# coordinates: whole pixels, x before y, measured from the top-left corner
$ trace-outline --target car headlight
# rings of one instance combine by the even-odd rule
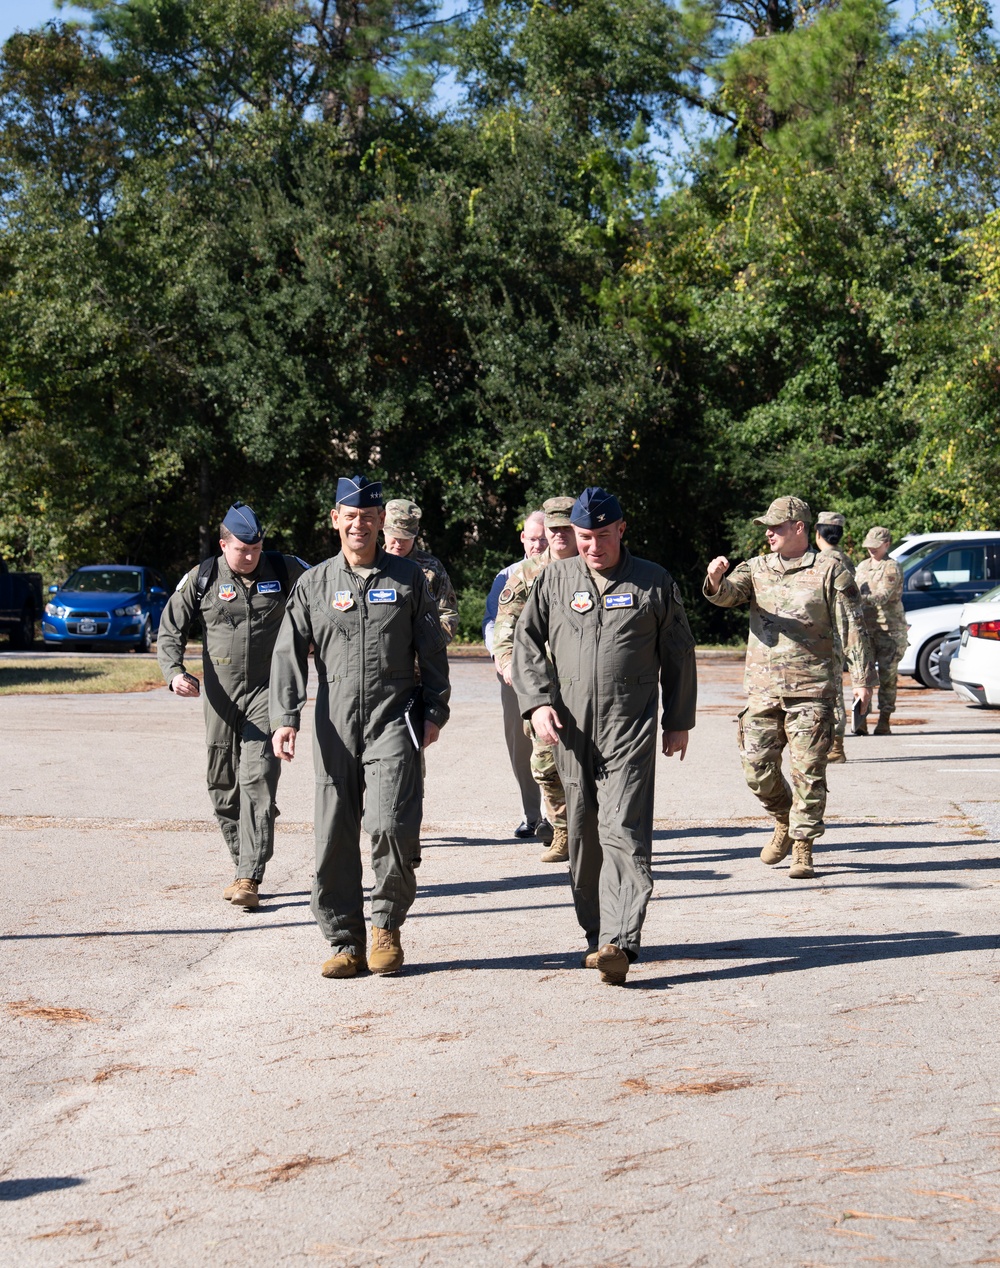
[[[62,605],[57,605],[49,601],[45,606],[45,614],[49,616],[53,616],[64,620],[70,612],[70,608]]]
[[[141,614],[143,608],[138,604],[131,604],[127,606],[114,609],[116,616],[137,616]]]

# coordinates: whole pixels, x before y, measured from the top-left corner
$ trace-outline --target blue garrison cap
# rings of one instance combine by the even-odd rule
[[[236,538],[244,544],[249,545],[258,543],[263,539],[264,533],[263,527],[254,511],[238,499],[229,509],[222,522],[224,527]]]
[[[592,486],[585,489],[579,496],[574,504],[570,518],[573,525],[584,529],[593,530],[603,528],[623,518],[623,514],[617,498],[600,487]]]
[[[380,508],[383,506],[381,482],[369,481],[365,476],[357,474],[352,477],[342,477],[338,479],[335,504],[361,508],[376,507]]]

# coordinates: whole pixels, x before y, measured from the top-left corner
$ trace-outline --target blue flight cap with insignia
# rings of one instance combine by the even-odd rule
[[[585,489],[579,496],[574,504],[570,518],[573,525],[582,529],[593,530],[601,529],[623,518],[622,509],[616,497],[600,487],[592,486]]]
[[[224,528],[245,545],[251,545],[262,541],[264,534],[263,527],[255,512],[248,506],[238,499],[231,506],[222,522]]]
[[[379,508],[383,506],[381,482],[368,480],[365,476],[357,474],[352,477],[342,477],[338,479],[336,495],[336,505],[363,508],[375,507]]]

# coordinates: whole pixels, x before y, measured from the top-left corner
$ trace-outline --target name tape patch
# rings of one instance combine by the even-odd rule
[[[393,588],[387,589],[374,589],[368,592],[368,598],[370,603],[392,603],[396,602],[397,596],[397,591]]]
[[[631,593],[612,593],[604,596],[603,605],[605,609],[626,608],[630,608],[634,606],[634,595]]]
[[[281,589],[280,581],[274,580],[272,581],[264,581],[258,582],[257,589],[259,593],[280,593]]]

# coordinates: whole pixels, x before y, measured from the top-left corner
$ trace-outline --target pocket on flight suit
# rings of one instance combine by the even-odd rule
[[[210,790],[227,790],[233,788],[235,784],[235,765],[232,745],[228,743],[210,743],[207,747],[207,785]]]

